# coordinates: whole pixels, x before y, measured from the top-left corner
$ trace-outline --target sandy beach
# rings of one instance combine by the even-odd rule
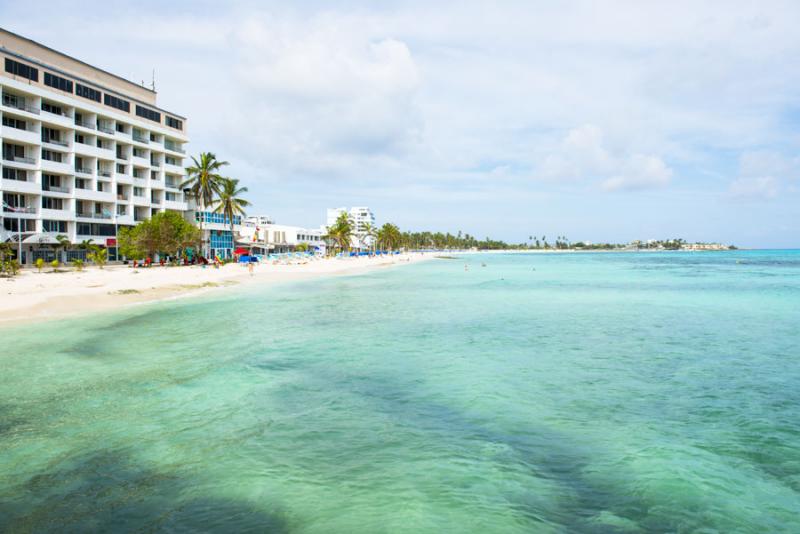
[[[47,267],[40,273],[35,270],[24,270],[15,278],[0,278],[0,326],[28,323],[37,320],[56,319],[162,300],[192,296],[243,284],[263,284],[301,280],[323,276],[356,275],[375,269],[407,264],[431,259],[435,255],[415,253],[386,257],[311,260],[301,264],[257,264],[251,275],[245,265],[229,264],[219,268],[194,266],[137,268],[121,265],[106,266],[103,270],[91,265],[81,272],[62,268],[58,273]]]

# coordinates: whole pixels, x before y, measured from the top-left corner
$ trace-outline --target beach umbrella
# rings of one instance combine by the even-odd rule
[[[33,234],[22,241],[23,244],[53,245],[59,245],[60,243],[56,238],[56,237],[50,234]]]

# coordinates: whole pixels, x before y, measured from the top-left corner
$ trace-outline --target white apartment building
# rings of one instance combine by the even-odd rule
[[[374,244],[374,238],[366,235],[367,223],[375,228],[375,214],[367,207],[353,207],[349,209],[345,207],[327,208],[326,224],[323,228],[324,231],[335,223],[339,216],[343,213],[348,213],[353,223],[353,234],[351,247],[355,249],[368,249]]]
[[[302,243],[308,245],[309,251],[325,253],[326,245],[323,238],[324,232],[319,229],[311,229],[288,225],[277,224],[268,216],[251,216],[246,218],[239,231],[240,237],[237,243],[245,248],[253,247],[254,251],[260,253],[277,253],[294,251],[298,245]]]
[[[116,259],[116,238],[120,227],[133,225],[164,209],[185,212],[187,207],[180,185],[185,179],[186,118],[157,107],[155,91],[102,70],[6,30],[0,29],[0,60],[3,64],[0,80],[2,94],[0,139],[2,143],[0,191],[3,202],[0,212],[0,241],[22,241],[22,263],[30,264],[39,257],[49,260],[55,257],[53,242],[56,235],[65,235],[74,246],[87,240],[95,244],[108,247],[110,259]],[[66,256],[71,259],[86,253],[74,247]]]

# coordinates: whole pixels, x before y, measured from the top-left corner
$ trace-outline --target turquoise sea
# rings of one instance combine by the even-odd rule
[[[476,255],[381,270],[360,276],[332,278],[260,288],[240,287],[231,292],[0,331],[0,532],[294,532],[311,533],[720,532],[800,532],[800,251],[734,251],[730,252]]]

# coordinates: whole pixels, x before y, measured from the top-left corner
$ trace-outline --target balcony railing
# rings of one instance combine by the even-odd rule
[[[126,155],[117,153],[116,157],[117,159],[127,161],[128,159],[128,157]]]
[[[112,175],[111,171],[105,170],[98,170],[98,175],[104,177],[110,178]]]
[[[5,94],[3,97],[3,105],[9,107],[28,112],[35,114],[40,114],[40,110],[38,108],[26,105],[15,101],[15,100],[7,98]]]
[[[134,141],[137,141],[145,144],[149,144],[149,139],[143,136],[142,136],[135,133],[131,136]]]
[[[110,214],[94,213],[77,212],[76,215],[78,217],[85,218],[100,219],[107,220],[112,218]]]
[[[41,142],[46,143],[67,147],[68,146],[67,142],[56,139],[47,139],[43,138]]]
[[[151,167],[160,168],[161,166],[161,162],[151,160]]]
[[[179,188],[179,183],[171,181],[166,181],[165,184],[166,187],[177,189]]]
[[[42,188],[43,191],[55,192],[64,193],[69,193],[69,189],[66,187],[57,186],[49,185],[43,185]]]
[[[107,127],[103,125],[98,124],[97,126],[97,130],[107,134],[114,135],[116,131],[112,128]]]
[[[76,120],[75,123],[78,127],[79,126],[89,129],[93,129],[92,130],[96,129],[96,125],[92,124],[92,123],[80,121]]]
[[[151,198],[151,203],[155,205],[160,205],[161,203],[161,201],[159,199]]]
[[[169,143],[165,143],[165,148],[174,152],[179,152],[177,153],[186,154],[185,150],[181,148],[176,145]]]
[[[53,115],[65,117],[69,117],[69,115],[63,111],[55,111],[42,109],[43,112]]]
[[[35,159],[27,157],[12,155],[4,154],[3,157],[4,160],[19,163],[31,164],[35,164]]]
[[[117,199],[121,201],[125,201],[129,200],[129,197],[126,195],[117,194]]]
[[[8,207],[4,206],[3,212],[21,213],[32,214],[36,213],[36,207]]]
[[[75,170],[76,173],[91,175],[93,173],[92,169],[88,168],[78,167],[76,165]]]

